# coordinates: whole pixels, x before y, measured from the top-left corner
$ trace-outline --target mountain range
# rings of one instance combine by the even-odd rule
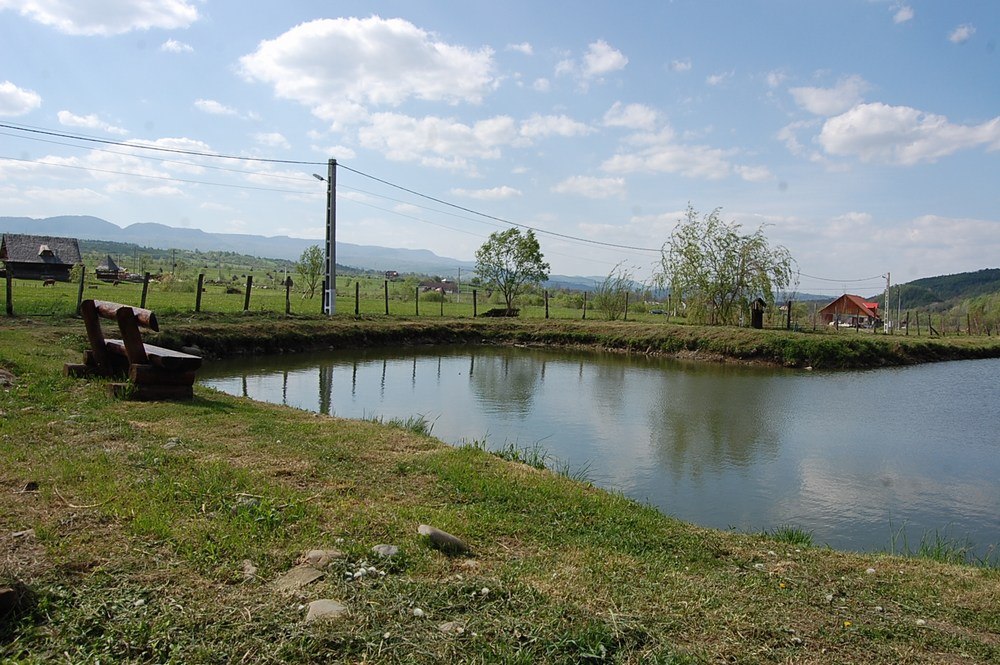
[[[130,243],[143,247],[200,251],[224,251],[266,258],[297,261],[308,247],[323,243],[321,241],[281,236],[266,236],[243,234],[209,233],[198,229],[173,227],[157,223],[134,223],[123,228],[105,220],[91,216],[59,216],[39,219],[26,217],[0,217],[0,232],[51,236]],[[381,271],[394,270],[398,272],[456,277],[460,271],[471,275],[476,263],[436,255],[432,251],[353,244],[337,241],[337,265],[369,270]],[[551,288],[591,289],[604,278],[552,275],[547,285]]]

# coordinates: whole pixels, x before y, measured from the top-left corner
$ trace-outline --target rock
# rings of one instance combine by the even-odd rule
[[[323,577],[324,573],[310,566],[302,565],[291,569],[287,572],[275,582],[275,589],[287,593],[292,593]]]
[[[0,368],[0,386],[5,388],[14,386],[16,382],[16,378],[14,374],[8,370]]]
[[[15,532],[11,534],[13,538],[35,538],[35,532],[34,528]]]
[[[257,567],[248,559],[244,559],[242,563],[243,575],[244,580],[247,581],[253,580],[256,576],[257,571]]]
[[[334,558],[338,558],[344,555],[339,550],[333,549],[314,549],[307,552],[304,556],[301,562],[319,570],[324,569]]]
[[[417,618],[421,618],[425,616],[425,615],[424,611],[420,608],[413,608],[412,611],[412,615]]]
[[[418,533],[427,537],[430,541],[433,547],[448,554],[456,554],[468,552],[471,548],[458,537],[436,528],[422,523],[418,528]]]
[[[164,449],[171,449],[175,448],[179,446],[181,442],[178,437],[170,437],[163,446]]]
[[[449,621],[439,625],[438,628],[441,632],[448,634],[459,635],[465,632],[465,627],[461,622],[455,621]]]
[[[385,558],[391,557],[397,554],[399,550],[397,546],[385,544],[380,544],[373,547],[372,550],[375,554]]]
[[[307,615],[305,621],[309,623],[317,621],[328,621],[337,619],[348,613],[348,608],[339,602],[329,599],[319,599],[309,603]]]

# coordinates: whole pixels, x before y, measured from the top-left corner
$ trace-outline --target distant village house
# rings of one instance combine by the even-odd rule
[[[117,265],[110,255],[107,255],[106,261],[100,265],[95,270],[95,275],[99,280],[108,281],[115,281],[124,280],[129,276],[126,270]]]
[[[82,263],[78,240],[74,238],[12,234],[4,234],[0,243],[0,259],[4,264],[6,273],[13,278],[22,279],[68,281],[73,267]]]
[[[458,293],[458,284],[450,280],[432,281],[425,281],[420,283],[420,287],[423,292],[436,291],[443,294],[454,294]]]
[[[848,294],[844,294],[820,310],[819,315],[823,323],[847,327],[876,327],[880,321],[879,312],[879,306],[877,302],[867,302],[860,296]]]

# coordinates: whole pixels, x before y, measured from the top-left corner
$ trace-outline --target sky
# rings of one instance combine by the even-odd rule
[[[818,294],[878,293],[889,273],[893,282],[1000,266],[1000,3],[993,0],[801,0],[523,1],[286,2],[201,0],[0,0],[0,216],[95,215],[123,227],[141,221],[217,232],[324,239],[328,185],[315,178],[336,158],[337,238],[340,242],[431,250],[440,255],[469,261],[489,234],[513,223],[534,229],[555,274],[601,276],[623,267],[642,281],[655,274],[660,250],[689,206],[702,215],[715,211],[749,235],[762,227],[771,244],[787,247],[799,266],[798,290]]]

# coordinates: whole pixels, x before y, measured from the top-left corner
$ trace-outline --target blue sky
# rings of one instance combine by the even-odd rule
[[[338,240],[360,244],[428,249],[465,260],[500,223],[392,187],[381,180],[449,203],[538,229],[543,251],[557,274],[605,275],[621,262],[643,279],[651,275],[658,253],[597,244],[660,249],[689,203],[703,213],[718,207],[749,234],[763,224],[772,243],[787,246],[801,268],[800,290],[819,293],[878,292],[888,270],[895,281],[1000,266],[1000,1],[776,0],[641,2],[225,2],[210,0],[0,0],[0,123],[16,127],[0,128],[0,216],[98,215],[120,226],[148,221],[209,231],[323,238],[326,186],[312,177],[329,157],[338,163]],[[143,150],[138,145],[247,157],[321,163],[317,165],[227,160]],[[33,133],[25,129],[97,138],[125,146]]]

